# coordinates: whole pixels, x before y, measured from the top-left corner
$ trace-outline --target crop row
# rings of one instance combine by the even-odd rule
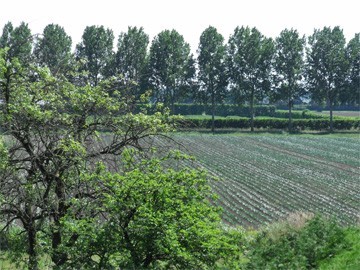
[[[333,140],[333,145],[326,145],[321,141],[325,150],[320,154],[321,158],[311,151],[306,152],[308,140],[300,137],[293,143],[291,137],[287,138],[274,136],[205,136],[190,135],[177,137],[192,152],[205,167],[218,176],[220,180],[212,184],[214,191],[219,194],[219,203],[224,209],[224,216],[228,223],[255,226],[278,219],[290,212],[299,211],[307,211],[318,212],[329,215],[335,215],[345,223],[354,223],[359,216],[360,211],[359,194],[360,187],[359,174],[359,168],[354,166],[353,162],[343,163],[345,159],[335,163],[331,153],[326,155],[326,148],[337,147],[338,142],[340,150],[337,154],[346,156],[354,150],[343,145],[341,140]]]

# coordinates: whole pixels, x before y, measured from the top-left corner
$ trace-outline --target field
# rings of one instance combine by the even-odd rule
[[[333,115],[335,116],[350,117],[360,117],[360,112],[358,111],[333,111]],[[325,116],[329,116],[330,114],[330,112],[328,111],[321,111],[323,112],[319,112],[317,113]]]
[[[360,222],[360,136],[330,135],[276,135],[272,134],[258,135],[238,135],[224,134],[218,135],[187,133],[175,135],[175,139],[181,143],[189,153],[195,156],[201,165],[220,180],[211,182],[212,188],[219,196],[217,204],[223,207],[223,219],[227,224],[249,227],[257,227],[283,218],[292,212],[301,211],[319,213],[329,216],[334,216],[344,224],[352,224]]]

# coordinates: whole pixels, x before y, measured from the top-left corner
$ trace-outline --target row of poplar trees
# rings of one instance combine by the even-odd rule
[[[127,95],[139,96],[149,89],[152,91],[152,101],[161,102],[173,110],[175,103],[196,101],[211,106],[214,118],[217,104],[227,102],[240,105],[245,104],[250,105],[252,121],[254,116],[254,105],[265,100],[272,102],[281,101],[288,105],[291,124],[291,109],[295,101],[304,96],[319,104],[326,104],[330,110],[330,127],[332,131],[332,110],[335,105],[358,105],[360,101],[360,37],[359,32],[347,43],[341,27],[317,29],[310,37],[301,36],[296,29],[284,29],[275,40],[265,36],[256,28],[237,26],[225,45],[224,37],[211,25],[201,34],[196,58],[191,52],[190,46],[176,30],[164,30],[154,37],[149,47],[149,36],[145,33],[143,28],[129,27],[127,32],[119,35],[115,52],[113,31],[102,26],[89,26],[85,28],[80,42],[72,54],[72,40],[61,26],[52,23],[45,27],[42,34],[33,35],[27,24],[23,22],[15,29],[10,21],[4,26],[0,42],[0,48],[9,47],[9,57],[18,57],[22,63],[34,62],[40,65],[46,65],[53,74],[61,73],[71,75],[71,70],[84,71],[80,83],[96,85],[103,79],[113,78],[118,81],[119,87],[126,86]]]

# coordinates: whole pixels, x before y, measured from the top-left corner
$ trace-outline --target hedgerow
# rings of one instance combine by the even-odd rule
[[[328,129],[330,125],[330,120],[321,118],[323,119],[293,119],[293,128],[299,130],[324,130]],[[288,125],[288,119],[282,118],[278,118],[260,117],[254,119],[254,127],[260,129],[287,129]],[[246,129],[250,128],[250,118],[240,117],[238,118],[225,118],[215,119],[214,124],[216,128],[233,128]],[[183,128],[211,128],[212,120],[210,119],[188,118],[178,122],[178,127]],[[359,129],[360,125],[360,119],[333,119],[334,129],[343,130]]]

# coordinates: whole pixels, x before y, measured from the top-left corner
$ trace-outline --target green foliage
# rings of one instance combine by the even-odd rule
[[[152,42],[150,49],[149,61],[147,70],[148,74],[148,82],[151,89],[152,89],[155,102],[162,102],[171,109],[175,102],[179,102],[187,96],[193,79],[195,75],[195,72],[193,64],[193,57],[190,53],[190,48],[189,44],[185,42],[183,36],[179,34],[176,30],[164,30],[156,36]]]
[[[304,110],[302,111],[292,111],[292,118],[295,119],[324,119],[327,117],[324,115],[317,114],[308,110]],[[281,110],[277,110],[271,115],[270,116],[278,118],[289,118],[289,112],[287,111]],[[264,116],[266,116],[265,114]]]
[[[340,99],[342,103],[355,104],[360,104],[360,87],[359,89],[360,81],[360,33],[357,33],[348,43],[346,49],[346,58],[349,63],[349,67],[347,77],[346,88],[346,92],[341,94]]]
[[[116,268],[137,269],[145,268],[168,269],[174,267],[184,269],[207,269],[213,267],[219,259],[230,260],[240,252],[237,241],[241,241],[241,232],[230,231],[226,233],[221,225],[218,209],[212,206],[208,199],[213,196],[208,185],[206,175],[201,171],[185,168],[176,170],[172,168],[176,163],[188,159],[177,152],[163,158],[153,158],[134,162],[137,153],[129,149],[123,153],[123,158],[125,171],[121,173],[111,173],[105,170],[105,166],[100,163],[94,172],[84,174],[84,179],[94,184],[101,195],[96,205],[91,206],[106,214],[101,222],[97,218],[77,221],[73,219],[71,214],[64,219],[65,227],[72,233],[76,232],[79,236],[76,243],[71,249],[72,258],[68,262],[71,267],[88,269],[94,267],[102,269]],[[78,201],[79,206],[85,202]]]
[[[198,57],[199,71],[199,79],[201,87],[199,95],[199,100],[206,104],[207,103],[221,103],[224,99],[227,82],[225,74],[225,52],[224,39],[222,35],[218,33],[216,28],[211,26],[205,29],[201,35],[198,51],[199,55]]]
[[[289,115],[288,113],[289,123],[288,131],[292,131],[292,112],[291,112],[294,101],[304,94],[303,79],[303,69],[304,65],[303,60],[305,41],[305,37],[300,38],[298,32],[292,29],[290,30],[286,29],[281,32],[279,37],[276,38],[275,45],[276,50],[275,55],[274,68],[275,72],[273,82],[275,86],[273,91],[270,95],[272,100],[280,100],[285,101],[288,105]]]
[[[352,228],[345,229],[345,237],[349,244],[348,248],[337,253],[334,257],[326,259],[319,264],[319,270],[351,270],[360,268],[360,230],[357,226]]]
[[[300,37],[298,32],[293,29],[290,30],[286,29],[279,34],[281,35],[275,39],[275,60],[274,67],[276,75],[274,80],[275,86],[275,91],[272,95],[274,100],[282,100],[287,102],[289,106],[292,106],[293,101],[301,96],[302,92],[301,82],[303,73],[303,60],[305,41],[305,37]]]
[[[149,42],[149,36],[145,33],[143,28],[129,27],[127,33],[121,33],[118,38],[117,51],[113,60],[114,61],[112,69],[108,75],[116,76],[120,74],[125,82],[133,82],[127,84],[128,89],[131,91],[131,95],[138,97],[144,92],[144,86],[146,78],[145,74],[146,72],[146,67],[148,60],[147,49]]]
[[[9,22],[4,25],[2,34],[0,38],[0,48],[10,47],[9,46],[11,38],[11,35],[13,31],[13,26],[11,22]]]
[[[309,46],[307,50],[307,63],[306,68],[307,81],[313,100],[316,100],[320,102],[329,98],[330,105],[335,105],[334,101],[337,99],[344,85],[345,81],[346,60],[345,56],[345,38],[342,29],[336,27],[332,29],[328,27],[325,27],[321,30],[315,30],[312,36],[309,37]]]
[[[332,29],[329,27],[325,27],[321,30],[315,30],[312,36],[309,37],[309,45],[307,51],[307,57],[306,70],[307,84],[312,100],[316,101],[320,103],[325,101],[330,106],[330,130],[333,130],[332,108],[339,101],[339,97],[344,91],[346,87],[346,76],[348,68],[348,62],[346,58],[345,47],[346,43],[342,28],[341,30],[338,26]]]
[[[250,260],[246,269],[313,269],[318,266],[320,261],[327,258],[333,257],[347,246],[347,242],[344,237],[345,235],[344,231],[336,222],[317,216],[305,223],[303,228],[299,229],[286,225],[282,231],[275,233],[270,230],[266,230],[260,233],[254,240],[249,250],[248,256]]]
[[[269,39],[264,36],[255,28],[250,29],[249,27],[237,27],[229,40],[228,53],[228,65],[231,89],[235,102],[240,104],[247,100],[250,103],[254,103],[254,100],[261,100],[269,89],[270,69],[274,51],[274,45],[271,39]]]
[[[229,75],[231,92],[235,102],[240,105],[246,101],[252,109],[257,100],[261,100],[265,97],[270,89],[271,83],[271,67],[273,56],[275,49],[273,40],[262,35],[256,28],[242,27],[238,27],[234,30],[234,34],[229,39],[229,43],[227,57],[227,63]],[[254,116],[254,111],[251,109],[251,129],[253,132]]]
[[[149,115],[129,113],[127,99],[117,91],[111,96],[104,92],[104,87],[110,87],[113,82],[104,79],[96,86],[89,84],[82,85],[74,84],[61,76],[54,77],[48,68],[35,65],[22,66],[17,59],[7,60],[8,49],[0,51],[0,98],[3,102],[0,118],[0,129],[5,133],[6,143],[1,143],[0,157],[2,162],[0,168],[0,218],[5,228],[13,226],[14,221],[21,223],[22,234],[27,240],[23,246],[27,248],[29,269],[37,269],[39,262],[39,256],[45,252],[51,256],[53,263],[59,267],[65,263],[71,255],[61,248],[62,244],[71,248],[76,238],[76,233],[66,238],[61,220],[68,212],[73,212],[76,206],[72,199],[87,197],[89,203],[100,197],[102,192],[89,196],[93,191],[93,183],[82,181],[81,175],[85,172],[91,173],[95,163],[103,159],[108,169],[118,167],[120,171],[122,163],[119,157],[125,148],[129,146],[144,151],[152,147],[147,144],[147,139],[154,135],[171,130],[171,118],[166,110]],[[76,215],[76,221],[85,223],[94,217],[93,213],[83,216],[87,209],[83,206]],[[46,244],[40,244],[43,238]],[[101,134],[105,129],[108,134]]]
[[[198,51],[198,59],[199,71],[198,75],[199,85],[200,86],[197,98],[202,103],[211,105],[212,123],[212,131],[214,131],[214,118],[216,110],[216,104],[220,104],[224,101],[226,94],[226,88],[228,83],[226,73],[225,56],[226,58],[226,48],[224,44],[224,39],[222,35],[218,33],[216,27],[210,26],[203,31],[200,37],[200,41]]]
[[[212,111],[210,106],[205,105],[201,104],[175,104],[173,114],[188,115],[200,115],[204,114],[211,115]],[[241,106],[226,104],[221,104],[216,107],[216,116],[237,116],[250,117],[250,106]],[[267,105],[258,105],[253,107],[257,115],[266,116],[274,116],[276,107]]]
[[[329,129],[330,121],[319,116],[319,119],[293,119],[293,128],[296,130],[324,130]],[[253,125],[255,128],[272,129],[286,129],[288,126],[288,120],[284,118],[258,117],[254,119]],[[228,117],[224,119],[215,119],[214,124],[216,128],[234,128],[247,129],[251,127],[251,122],[249,118],[241,117],[234,118]],[[211,119],[201,118],[187,118],[179,123],[179,127],[186,128],[211,128],[212,124]],[[333,122],[333,127],[338,130],[343,130],[358,129],[360,126],[360,119],[334,119]]]
[[[47,66],[54,75],[58,72],[64,70],[70,61],[71,53],[71,46],[72,44],[71,37],[67,35],[63,27],[56,24],[50,24],[45,27],[43,31],[43,35],[39,37],[35,46],[34,50],[34,54],[40,64]]]
[[[31,55],[33,38],[31,34],[31,30],[29,28],[27,23],[23,22],[17,27],[13,28],[12,23],[8,22],[4,27],[2,36],[0,38],[0,47],[4,48],[8,46],[9,50],[7,56],[10,61],[16,57],[23,65],[28,65],[30,61]]]
[[[2,231],[0,239],[2,240],[0,250],[2,251],[6,251],[5,256],[8,260],[16,264],[17,267],[20,267],[21,264],[23,268],[26,263],[26,256],[23,255],[26,254],[27,250],[27,242],[26,235],[22,233],[21,234],[22,230],[20,227],[15,226],[3,232]]]
[[[110,62],[113,55],[113,44],[114,36],[112,30],[103,28],[105,26],[90,26],[86,27],[82,36],[82,42],[76,46],[76,50],[75,54],[78,59],[85,60],[82,69],[83,70],[89,73],[86,82],[92,84],[90,85],[96,86],[104,76],[108,67]]]

